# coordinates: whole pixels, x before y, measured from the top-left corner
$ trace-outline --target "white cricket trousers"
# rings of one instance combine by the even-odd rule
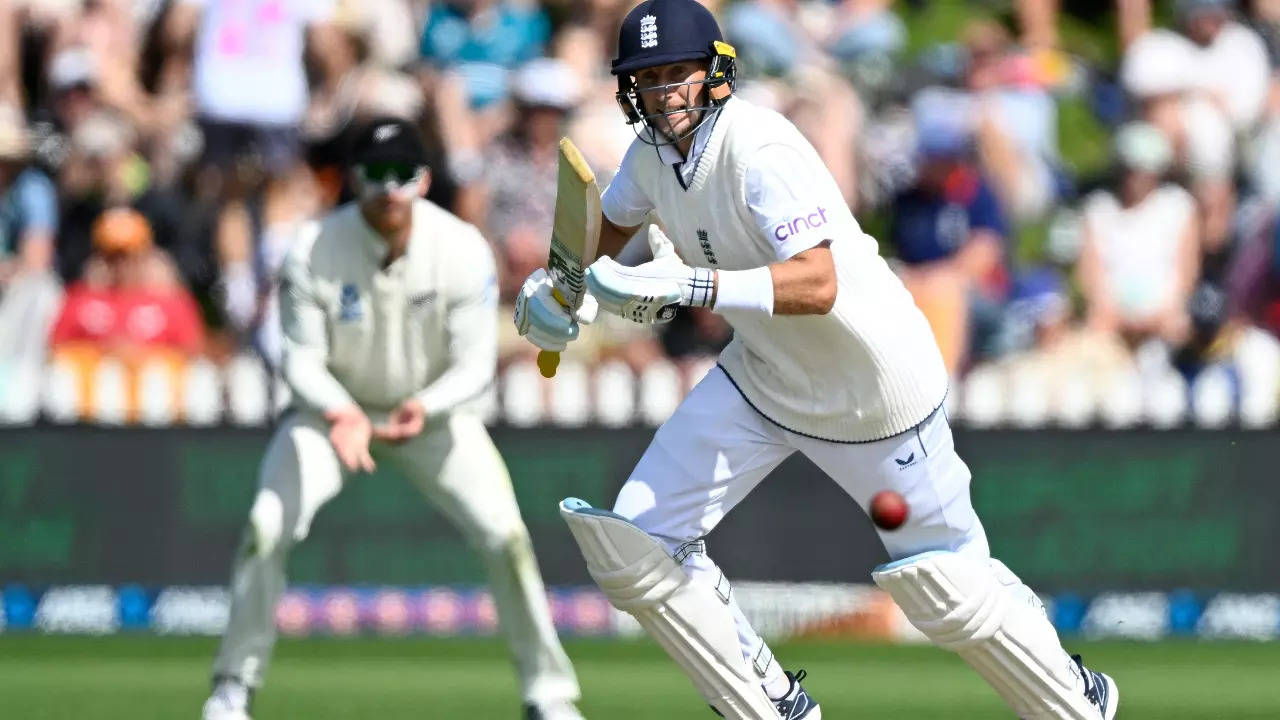
[[[394,463],[458,528],[484,561],[502,629],[509,642],[526,703],[545,704],[578,699],[579,689],[572,667],[556,636],[528,532],[519,513],[507,468],[480,420],[470,414],[458,413],[429,422],[422,434],[400,445],[373,443],[375,460]],[[316,511],[338,494],[347,475],[327,437],[329,424],[312,413],[295,411],[284,420],[269,443],[259,471],[259,489],[250,513],[245,543],[233,565],[231,585],[232,601],[229,624],[214,666],[214,675],[234,677],[255,688],[261,685],[276,636],[273,610],[284,588],[286,559],[291,546],[305,538]]]
[[[712,369],[659,429],[618,496],[613,510],[663,542],[694,579],[723,588],[724,576],[700,542],[763,479],[793,452],[800,451],[831,478],[865,510],[874,493],[889,488],[902,494],[910,507],[909,519],[900,529],[879,535],[893,560],[932,550],[950,550],[987,558],[990,546],[969,497],[970,471],[955,451],[949,425],[941,408],[914,429],[887,439],[865,443],[839,443],[811,438],[783,429],[762,416],[746,402],[720,366]],[[767,683],[783,673],[771,652],[731,599],[731,606],[743,654]]]

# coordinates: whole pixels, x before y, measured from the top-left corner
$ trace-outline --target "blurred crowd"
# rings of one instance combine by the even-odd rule
[[[928,317],[954,378],[999,376],[1004,389],[1041,385],[1065,388],[1043,402],[1068,406],[1079,393],[1111,398],[1118,384],[1194,380],[1212,369],[1238,408],[1251,396],[1274,411],[1280,382],[1280,1],[1004,0],[961,4],[934,0],[707,0],[740,56],[738,95],[787,114],[817,147],[861,222],[874,236]],[[546,257],[554,203],[558,138],[569,134],[605,183],[633,137],[617,108],[609,68],[624,0],[0,0],[0,365],[44,363],[49,356],[207,358],[218,364],[252,351],[273,367],[281,353],[274,278],[299,226],[350,197],[342,167],[348,135],[364,119],[391,114],[413,120],[429,141],[433,177],[429,198],[483,229],[498,258],[504,302]],[[636,373],[664,358],[685,374],[699,372],[731,335],[714,313],[692,311],[657,329],[603,319],[571,351],[587,365],[622,362]],[[503,363],[527,362],[534,349],[515,335],[503,309]]]

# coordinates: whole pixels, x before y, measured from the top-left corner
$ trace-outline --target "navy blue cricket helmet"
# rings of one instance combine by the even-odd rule
[[[629,125],[644,124],[651,132],[636,132],[641,139],[654,145],[673,144],[693,134],[700,126],[713,118],[731,94],[736,82],[736,50],[724,40],[714,16],[696,0],[645,0],[629,12],[621,26],[618,43],[618,57],[613,60],[611,72],[618,78],[617,100]],[[708,68],[706,79],[692,83],[681,83],[645,88],[646,91],[664,91],[677,86],[704,85],[707,91],[704,105],[686,108],[675,112],[702,111],[700,120],[679,137],[672,137],[653,122],[668,115],[664,112],[646,113],[633,74],[645,68],[691,60],[704,61]]]

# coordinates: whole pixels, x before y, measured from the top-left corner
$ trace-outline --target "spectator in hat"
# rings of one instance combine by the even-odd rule
[[[1226,114],[1235,130],[1240,133],[1251,129],[1261,117],[1267,98],[1270,75],[1270,68],[1265,44],[1257,32],[1234,19],[1234,0],[1177,0],[1175,7],[1181,31],[1196,47],[1197,86],[1209,96]]]
[[[42,355],[43,341],[60,295],[60,289],[52,272],[54,240],[58,227],[58,207],[54,184],[37,168],[28,166],[30,155],[30,141],[25,126],[17,115],[0,106],[0,360],[36,360]]]
[[[491,107],[509,95],[511,73],[522,64],[541,56],[550,36],[550,22],[538,5],[523,5],[505,0],[459,0],[455,2],[433,4],[425,21],[419,51],[422,60],[430,69],[454,71],[462,77],[469,106],[477,110]]]
[[[1001,25],[989,19],[970,22],[961,36],[965,54],[964,85],[973,106],[968,111],[974,124],[978,156],[1007,213],[1018,220],[1037,220],[1050,209],[1058,194],[1057,168],[1058,164],[1057,107],[1044,87],[1050,80],[1027,55],[1014,47],[1011,34]]]
[[[1168,30],[1154,30],[1138,38],[1128,49],[1122,62],[1120,76],[1123,87],[1137,102],[1138,118],[1160,129],[1172,144],[1171,170],[1185,179],[1198,203],[1203,222],[1202,238],[1207,250],[1218,250],[1228,242],[1236,203],[1236,191],[1232,180],[1235,167],[1235,150],[1232,128],[1226,112],[1197,87],[1199,69],[1198,51],[1188,38]]]
[[[65,282],[71,282],[82,274],[85,263],[92,253],[93,226],[106,208],[129,205],[144,215],[158,245],[173,256],[188,283],[200,286],[207,283],[207,250],[198,234],[185,231],[186,200],[174,190],[152,182],[147,161],[139,151],[139,138],[136,130],[121,114],[98,108],[77,124],[69,139],[69,148],[59,179],[63,207],[63,220],[58,236],[57,248],[58,268]]]
[[[280,0],[244,0],[240,2],[219,2],[215,0],[179,0],[167,16],[166,37],[170,48],[191,48],[190,87],[203,136],[206,177],[212,179],[208,189],[221,191],[223,178],[229,170],[273,173],[286,171],[299,161],[301,153],[298,130],[309,99],[306,60],[309,37],[335,32],[329,23],[334,4],[326,0],[284,2]],[[185,61],[180,52],[171,62]]]
[[[914,185],[899,193],[893,201],[889,242],[902,266],[902,280],[930,322],[949,370],[956,375],[969,353],[971,328],[977,326],[972,313],[974,301],[997,302],[1004,293],[1004,253],[1007,224],[994,192],[973,159],[973,139],[964,119],[958,116],[947,101],[926,96],[918,99],[914,109],[918,148],[918,169]]]
[[[70,287],[52,333],[51,344],[56,348],[84,344],[131,361],[150,349],[165,348],[191,355],[203,348],[204,328],[195,300],[182,285],[168,255],[154,246],[150,226],[141,214],[129,208],[113,208],[103,213],[93,226],[93,255],[87,263],[81,280]]]
[[[1078,271],[1087,306],[1088,322],[1097,330],[1117,334],[1135,346],[1148,338],[1158,338],[1176,347],[1187,339],[1190,327],[1186,308],[1199,271],[1200,225],[1195,202],[1184,189],[1163,179],[1173,162],[1173,148],[1160,129],[1145,123],[1133,123],[1122,128],[1115,139],[1115,151],[1120,168],[1120,180],[1115,191],[1098,191],[1086,199],[1083,209],[1084,237]]]
[[[503,276],[503,298],[512,298],[524,276],[545,264],[555,208],[558,147],[567,119],[578,101],[580,90],[576,75],[564,61],[547,58],[535,60],[521,67],[513,77],[511,89],[515,115],[510,131],[488,148],[482,184],[477,189],[477,202],[483,203],[478,215],[484,218],[485,235],[496,242],[506,266]]]
[[[1021,270],[1014,275],[1007,307],[1005,329],[1010,347],[1019,349],[1002,357],[997,365],[1003,373],[1013,407],[1029,400],[1032,405],[1044,400],[1047,413],[1060,418],[1069,418],[1076,414],[1071,408],[1088,410],[1104,401],[1104,397],[1133,366],[1132,354],[1116,335],[1076,323],[1066,279],[1057,268],[1041,266]],[[1020,398],[1029,390],[1044,397]]]
[[[60,51],[51,60],[47,76],[52,120],[57,131],[67,137],[88,117],[102,105],[97,95],[98,71],[93,55],[86,48],[74,47]]]

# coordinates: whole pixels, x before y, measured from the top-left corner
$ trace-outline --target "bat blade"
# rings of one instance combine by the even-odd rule
[[[557,300],[573,312],[580,308],[586,291],[584,269],[594,260],[598,246],[601,219],[600,192],[593,173],[580,152],[568,137],[560,139],[557,181],[557,195],[551,241],[547,267],[557,293]],[[538,357],[538,366],[544,377],[554,377],[560,354],[544,351]]]

